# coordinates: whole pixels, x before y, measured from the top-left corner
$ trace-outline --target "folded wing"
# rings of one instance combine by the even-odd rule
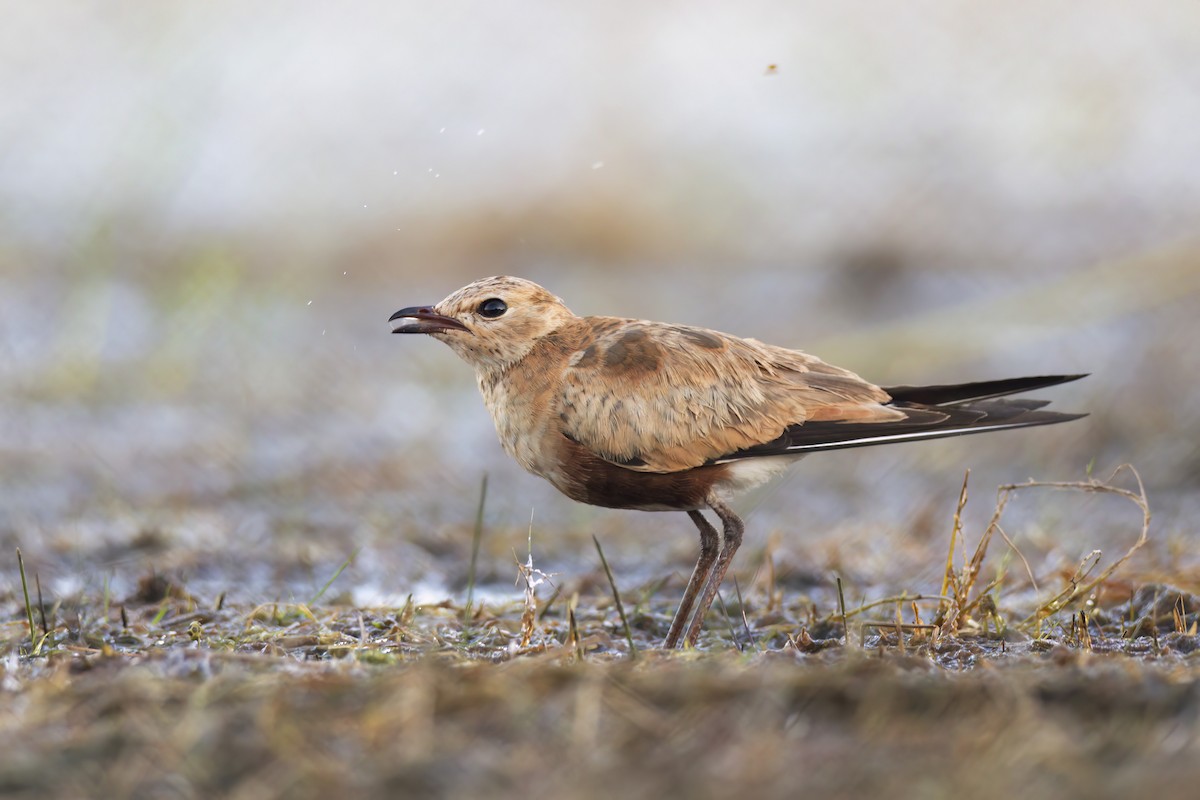
[[[562,433],[607,461],[636,471],[671,472],[692,468],[781,439],[790,429],[839,420],[862,425],[904,423],[908,412],[885,405],[891,398],[885,391],[853,374],[807,354],[700,328],[612,318],[587,318],[591,337],[567,365],[559,405]]]
[[[1021,378],[953,385],[888,387],[884,390],[893,396],[889,406],[905,415],[902,419],[864,423],[852,421],[814,421],[790,426],[776,439],[725,454],[710,463],[722,463],[744,458],[803,453],[905,441],[943,438],[995,430],[1019,428],[1067,422],[1087,415],[1042,411],[1049,401],[1004,397],[1011,394],[1080,379],[1085,375],[1064,375]]]

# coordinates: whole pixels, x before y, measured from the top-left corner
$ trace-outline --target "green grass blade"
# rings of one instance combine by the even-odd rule
[[[361,550],[361,546],[356,548],[351,554],[337,569],[333,574],[311,599],[307,604],[310,607],[316,604],[334,582],[340,575],[353,561]]]

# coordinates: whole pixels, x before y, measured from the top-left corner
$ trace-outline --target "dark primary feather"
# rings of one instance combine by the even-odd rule
[[[1011,394],[1079,379],[1084,375],[1032,377],[954,385],[884,388],[893,398],[889,405],[905,413],[905,419],[883,422],[812,421],[790,426],[776,440],[753,446],[715,459],[710,463],[721,463],[744,458],[812,452],[907,441],[943,438],[999,430],[1054,424],[1080,418],[1088,415],[1040,411],[1049,401],[1030,399],[995,399]]]
[[[1047,376],[1038,376],[947,385],[883,387],[895,404],[910,403],[938,406],[974,400],[990,399],[1078,380],[1087,376],[1082,374]]]

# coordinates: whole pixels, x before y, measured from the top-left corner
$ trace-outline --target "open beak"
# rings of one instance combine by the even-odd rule
[[[466,326],[454,318],[437,313],[431,306],[421,306],[404,308],[394,313],[388,320],[392,325],[392,333],[434,333],[452,330],[458,330],[470,332]]]

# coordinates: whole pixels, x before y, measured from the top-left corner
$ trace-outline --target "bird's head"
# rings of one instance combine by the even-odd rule
[[[498,276],[478,280],[456,291],[434,306],[413,306],[398,311],[390,317],[393,333],[423,333],[432,335],[449,345],[460,357],[478,369],[502,368],[519,361],[533,348],[539,338],[557,330],[575,317],[560,299],[532,281],[506,276]]]

